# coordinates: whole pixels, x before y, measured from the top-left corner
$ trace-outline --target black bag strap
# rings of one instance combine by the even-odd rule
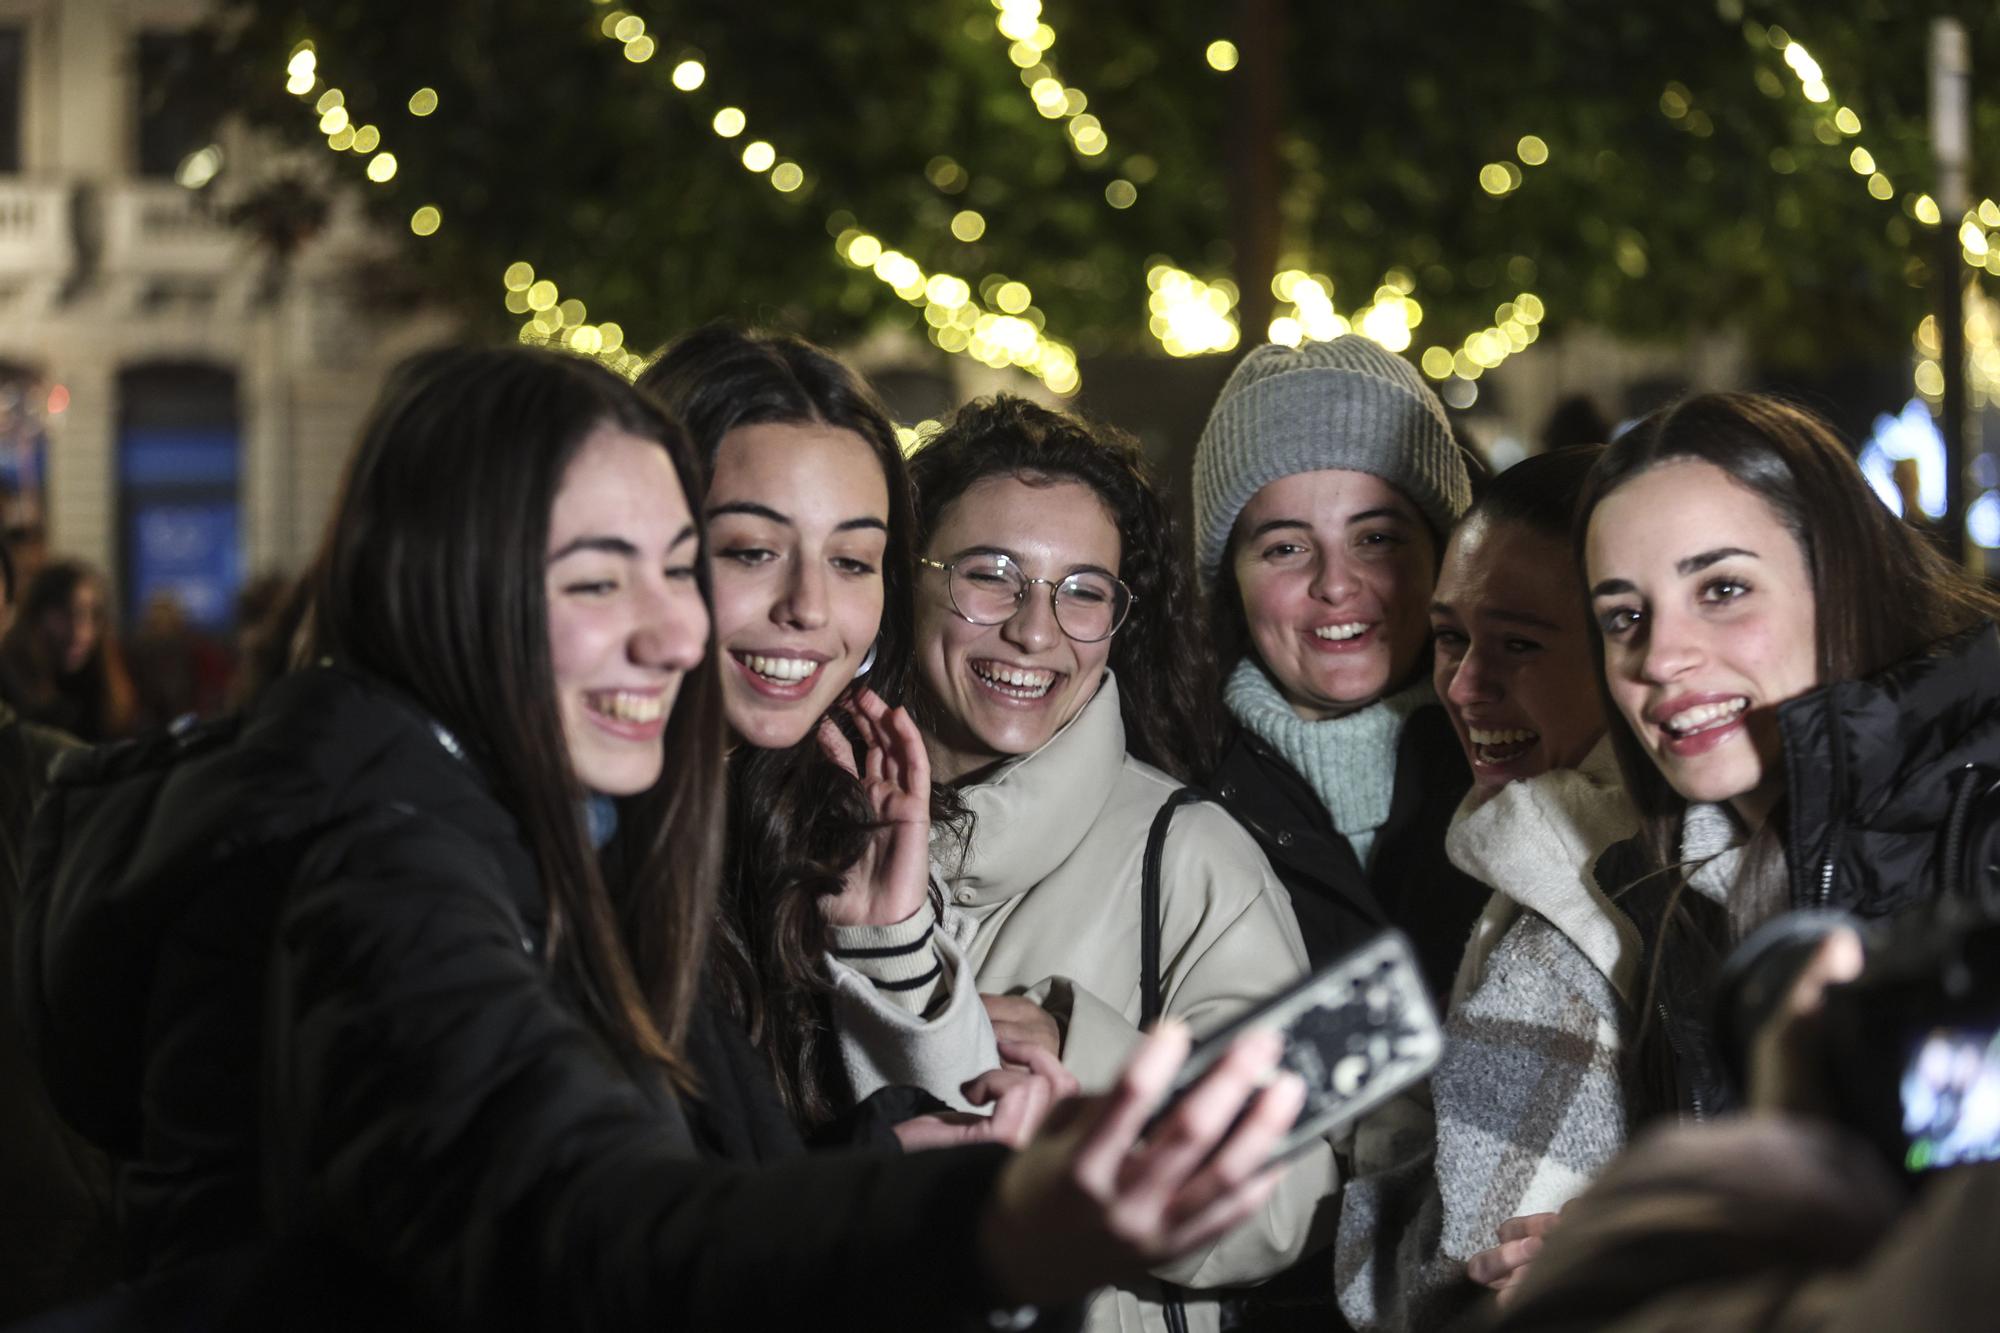
[[[1207,793],[1193,786],[1185,786],[1174,791],[1160,807],[1150,827],[1142,865],[1141,1000],[1140,1028],[1150,1028],[1161,1016],[1164,1001],[1160,973],[1161,927],[1162,919],[1160,882],[1165,838],[1174,814],[1183,804],[1210,799]]]
[[[1141,903],[1141,1030],[1150,1028],[1162,1014],[1164,1001],[1160,972],[1161,933],[1162,929],[1161,878],[1165,839],[1174,814],[1183,805],[1209,799],[1207,793],[1190,785],[1175,790],[1157,811],[1149,831],[1142,864]],[[1169,1333],[1187,1333],[1185,1303],[1180,1289],[1172,1284],[1162,1283],[1163,1316]]]

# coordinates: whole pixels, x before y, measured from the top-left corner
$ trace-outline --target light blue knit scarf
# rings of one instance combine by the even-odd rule
[[[1328,811],[1334,828],[1346,838],[1365,868],[1369,863],[1375,834],[1388,817],[1393,795],[1397,749],[1405,720],[1418,708],[1436,701],[1430,681],[1426,678],[1351,714],[1320,721],[1300,719],[1262,667],[1247,655],[1231,673],[1224,687],[1224,701],[1230,712],[1248,729],[1273,747],[1307,782]]]

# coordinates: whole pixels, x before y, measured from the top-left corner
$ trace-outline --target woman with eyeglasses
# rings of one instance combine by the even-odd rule
[[[919,568],[916,621],[917,709],[934,776],[961,809],[933,838],[933,866],[947,893],[950,926],[967,947],[1000,1036],[1054,1049],[1086,1089],[1103,1088],[1138,1038],[1142,1008],[1142,859],[1156,815],[1199,764],[1205,658],[1187,610],[1192,596],[1165,508],[1131,439],[1014,397],[970,403],[914,456]],[[1285,893],[1252,840],[1217,806],[1192,803],[1170,817],[1160,875],[1160,989],[1163,1011],[1202,1031],[1304,974],[1306,955]],[[1335,1185],[1330,1151],[1323,1147],[1294,1166],[1259,1223],[1164,1275],[1177,1284],[1202,1287],[1256,1280],[1288,1267],[1303,1249],[1314,1207]],[[1091,1309],[1093,1330],[1165,1328],[1161,1286],[1147,1281],[1103,1294]],[[1216,1306],[1188,1296],[1188,1327],[1217,1328]]]

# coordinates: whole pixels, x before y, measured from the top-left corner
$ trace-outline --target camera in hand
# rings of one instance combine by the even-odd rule
[[[1888,1159],[1913,1173],[2000,1159],[2000,910],[1959,897],[1947,897],[1930,908],[1884,922],[1864,923],[1839,913],[1798,912],[1777,919],[1747,938],[1723,969],[1715,1021],[1719,1045],[1739,1076],[1749,1063],[1749,1044],[1767,1019],[1777,1011],[1806,962],[1831,930],[1845,926],[1862,935],[1867,963],[1856,981],[1827,988],[1823,1021],[1826,1085],[1836,1118],[1873,1141]]]

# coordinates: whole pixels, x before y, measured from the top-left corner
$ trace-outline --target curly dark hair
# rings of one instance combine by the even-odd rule
[[[1133,610],[1112,641],[1109,664],[1117,680],[1128,752],[1185,782],[1206,771],[1218,749],[1214,660],[1201,633],[1186,548],[1137,441],[1116,428],[1004,394],[967,404],[914,454],[910,470],[916,493],[917,551],[924,552],[949,506],[975,484],[989,477],[1013,477],[1034,485],[1076,480],[1091,489],[1111,513],[1121,541],[1121,578],[1134,592]],[[933,706],[918,690],[919,713]]]
[[[781,750],[738,744],[729,759],[727,858],[713,972],[717,994],[765,1054],[789,1114],[805,1130],[824,1124],[839,1111],[841,1081],[826,1003],[829,986],[824,960],[831,941],[819,900],[841,889],[844,876],[863,856],[877,825],[858,781],[824,755],[814,726],[799,743]],[[884,474],[888,498],[888,538],[883,561],[883,610],[873,666],[835,702],[834,719],[855,691],[867,685],[893,705],[906,694],[912,659],[913,518],[908,473],[892,421],[869,384],[828,352],[796,336],[710,324],[673,343],[639,378],[640,387],[656,393],[684,424],[711,475],[724,437],[739,427],[766,424],[816,425],[850,431],[869,445]]]

